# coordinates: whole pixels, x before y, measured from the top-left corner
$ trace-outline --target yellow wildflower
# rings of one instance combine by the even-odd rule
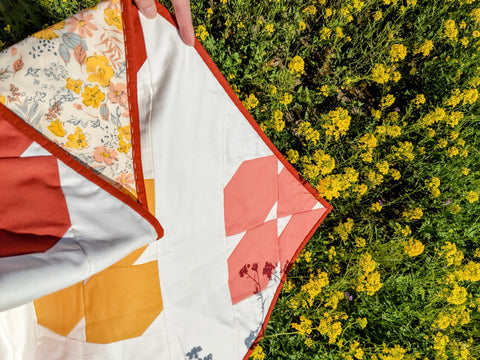
[[[250,359],[253,360],[263,360],[265,359],[265,355],[263,351],[263,349],[258,343],[254,349],[250,356]],[[225,2],[228,0],[224,0]]]
[[[387,108],[393,104],[395,100],[395,97],[391,94],[389,94],[387,95],[381,99],[381,108],[383,109]]]
[[[209,34],[204,25],[198,25],[195,30],[195,36],[201,40],[203,41],[204,40],[209,36]]]
[[[291,149],[289,149],[286,154],[287,159],[290,163],[294,164],[298,161],[299,157],[299,155],[298,151]]]
[[[56,136],[60,137],[64,137],[66,133],[63,127],[63,123],[58,120],[60,119],[56,119],[56,120],[51,121],[50,125],[48,125],[48,129]]]
[[[375,203],[372,203],[370,208],[373,212],[377,212],[381,210],[382,209],[382,205],[378,202],[373,202]]]
[[[455,21],[451,19],[444,21],[444,36],[448,39],[455,42],[456,40],[457,42],[458,30],[456,27]]]
[[[416,220],[420,219],[423,215],[423,212],[421,208],[412,208],[414,209],[406,210],[404,211],[402,215],[404,217],[408,219],[409,220]]]
[[[108,8],[104,10],[104,15],[105,15],[104,19],[107,24],[110,25],[115,26],[118,30],[122,30],[123,29],[122,20],[121,14],[119,13],[117,9]]]
[[[336,110],[330,111],[326,120],[326,124],[322,125],[326,130],[326,136],[334,136],[336,141],[341,136],[346,134],[349,127],[351,118],[349,115],[347,110],[337,106]]]
[[[478,192],[474,191],[469,191],[466,196],[466,200],[470,203],[472,203],[478,201],[479,196]]]
[[[389,163],[386,161],[382,161],[378,163],[377,162],[376,166],[381,174],[386,175],[388,173],[389,169]]]
[[[470,170],[468,168],[464,167],[462,167],[462,174],[466,176],[467,175],[468,175]]]
[[[296,74],[296,76],[300,76],[300,75],[305,73],[304,68],[304,59],[297,55],[293,58],[290,61],[288,65],[291,74]]]
[[[451,213],[455,215],[456,214],[460,212],[461,208],[458,204],[451,204],[451,206],[449,206],[449,209]]]
[[[249,110],[250,110],[256,107],[259,103],[258,99],[256,98],[254,94],[251,94],[242,102],[246,109]]]
[[[378,10],[374,13],[373,18],[376,22],[377,21],[381,20],[383,15],[381,10]]]
[[[288,93],[284,93],[284,95],[280,101],[281,104],[286,105],[290,104],[292,102],[293,98],[293,96],[292,95]]]
[[[428,56],[434,47],[433,41],[426,39],[415,51],[414,49],[414,54],[422,53],[423,56]]]
[[[314,5],[310,5],[306,7],[302,12],[307,15],[315,15],[317,11],[316,7]]]
[[[312,326],[312,321],[306,318],[302,315],[301,317],[300,315],[300,324],[294,323],[291,324],[292,327],[297,330],[300,335],[304,335],[309,334],[312,332],[311,324]]]
[[[331,8],[326,8],[325,11],[325,16],[328,17],[329,17],[333,15],[333,12]]]
[[[325,40],[330,38],[331,34],[331,29],[327,28],[329,27],[324,27],[320,32],[320,39]]]
[[[383,65],[378,63],[377,62],[372,70],[372,80],[380,84],[384,84],[388,82],[390,77],[390,73],[387,68]]]
[[[422,94],[417,94],[415,98],[412,100],[415,105],[417,108],[424,104],[426,100],[424,95]]]
[[[368,320],[367,322],[367,318],[358,318],[357,317],[356,322],[360,327],[362,329],[363,329],[367,326]]]
[[[390,169],[390,174],[394,180],[399,180],[401,178],[401,174],[399,170],[391,168]]]
[[[463,91],[463,105],[470,104],[474,104],[478,99],[479,95],[478,90],[474,88],[475,89],[467,89]]]
[[[355,239],[355,243],[357,247],[361,248],[365,246],[366,244],[366,240],[362,237],[358,237]]]
[[[87,147],[88,145],[85,135],[80,127],[76,127],[75,133],[67,136],[68,141],[65,143],[65,147],[72,148],[79,150],[80,150]]]
[[[404,59],[407,53],[407,49],[404,45],[400,44],[395,44],[391,46],[390,51],[391,60],[394,62],[396,62]]]
[[[470,14],[469,14],[478,25],[480,25],[480,8],[475,8],[477,9],[472,10]]]
[[[462,259],[463,261],[464,256],[462,251],[457,249],[456,244],[448,241],[446,241],[444,245],[440,248],[440,255],[444,256],[446,260],[447,264],[447,266],[455,265],[457,266],[461,265]]]
[[[423,253],[424,249],[424,245],[419,241],[415,239],[411,238],[410,238],[408,242],[404,242],[403,244],[405,253],[410,257],[414,257],[419,255]]]
[[[306,25],[305,22],[301,21],[299,23],[299,30],[302,31],[306,29]]]
[[[334,231],[340,235],[341,240],[346,241],[348,238],[348,236],[351,232],[354,225],[354,220],[350,218],[349,217],[345,223],[341,222],[340,222],[338,226],[334,227]]]
[[[267,24],[266,26],[265,24],[265,29],[268,33],[270,35],[274,32],[274,28],[273,24]]]
[[[109,64],[109,60],[107,57],[100,55],[94,55],[86,58],[86,69],[89,74],[87,80],[93,82],[97,82],[103,87],[107,87],[110,83],[110,79],[114,76],[114,72],[112,68]]]
[[[82,95],[83,99],[83,103],[87,106],[91,106],[94,108],[98,108],[103,100],[105,99],[105,94],[99,89],[98,85],[96,85],[93,87],[88,86],[84,88],[84,91]]]
[[[451,293],[447,298],[446,301],[455,305],[460,305],[464,303],[467,299],[467,292],[465,288],[460,286],[457,284],[455,284],[453,289]]]
[[[344,37],[343,29],[341,27],[337,27],[335,28],[336,36],[336,37],[340,38],[340,39]]]
[[[353,191],[357,193],[357,196],[358,198],[362,196],[366,193],[368,189],[367,185],[363,184],[359,184],[354,187]]]

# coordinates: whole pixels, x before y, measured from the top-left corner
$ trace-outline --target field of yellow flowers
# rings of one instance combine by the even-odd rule
[[[191,0],[196,34],[245,105],[267,134],[307,180],[333,205],[334,209],[304,250],[290,273],[262,340],[253,353],[251,359],[370,359],[374,360],[427,359],[480,359],[480,137],[476,135],[480,130],[480,0],[263,0]],[[12,44],[48,23],[53,23],[83,7],[94,5],[96,0],[38,0],[0,3],[0,46]]]

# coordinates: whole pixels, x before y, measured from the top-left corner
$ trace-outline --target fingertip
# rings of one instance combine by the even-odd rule
[[[149,19],[153,19],[156,17],[157,13],[157,9],[155,5],[153,5],[147,8],[140,9],[141,13],[146,17]]]

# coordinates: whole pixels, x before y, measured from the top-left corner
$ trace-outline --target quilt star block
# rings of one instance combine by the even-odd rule
[[[153,21],[142,16],[130,1],[106,0],[38,33],[0,53],[0,169],[7,179],[0,195],[4,200],[0,206],[0,353],[7,359],[153,359],[246,359],[263,332],[291,265],[331,208],[293,168],[256,124],[198,41],[193,48],[183,45],[173,18],[161,4]]]

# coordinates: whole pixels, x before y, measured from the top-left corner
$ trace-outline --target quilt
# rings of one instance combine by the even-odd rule
[[[41,31],[0,53],[0,276],[0,359],[246,359],[261,337],[286,276],[296,257],[332,208],[303,180],[256,124],[199,42],[191,48],[181,42],[173,16],[159,4],[157,17],[152,20],[143,17],[129,0],[106,0],[47,29]]]

